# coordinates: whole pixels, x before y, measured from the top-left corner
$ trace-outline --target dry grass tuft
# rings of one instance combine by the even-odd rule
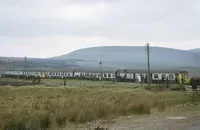
[[[12,130],[22,130],[33,129],[38,130],[53,129],[65,127],[69,123],[83,123],[92,121],[98,119],[104,119],[111,118],[119,116],[124,116],[132,114],[151,114],[151,110],[156,108],[160,111],[164,111],[168,107],[172,106],[176,104],[181,104],[189,102],[190,98],[182,92],[174,91],[152,92],[139,88],[135,89],[127,88],[126,89],[122,88],[103,89],[75,88],[61,88],[63,87],[51,88],[44,87],[23,87],[19,88],[7,87],[0,87],[0,101],[1,105],[0,110],[0,123],[1,129]]]

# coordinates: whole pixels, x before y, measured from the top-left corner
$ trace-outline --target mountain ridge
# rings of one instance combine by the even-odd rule
[[[102,61],[102,69],[108,70],[125,69],[147,69],[147,55],[146,51],[145,46],[104,46],[100,47],[96,47],[84,48],[73,51],[67,54],[50,58],[31,58],[27,57],[27,70],[34,70],[38,69],[42,70],[55,69],[67,69],[71,68],[98,69],[100,68],[99,62]],[[194,52],[199,48],[188,50],[181,50],[172,48],[158,47],[154,47],[150,46],[150,65],[151,69],[182,69],[188,71],[191,76],[196,75],[200,75],[200,53]],[[16,57],[0,57],[0,70],[10,70],[14,69],[18,70],[19,69],[24,70],[24,57],[20,58],[20,57],[14,58]]]
[[[99,47],[92,47],[79,49],[67,54],[52,58],[55,59],[71,59],[76,61],[77,59],[77,64],[85,64],[87,67],[86,62],[96,62],[96,68],[97,66],[97,62],[100,61],[109,62],[109,64],[118,65],[119,65],[126,68],[130,66],[130,67],[135,65],[132,64],[138,64],[141,68],[140,63],[144,68],[145,66],[147,57],[146,54],[146,50],[145,46],[103,46]],[[188,50],[182,50],[171,48],[161,47],[157,47],[151,46],[150,49],[151,53],[150,54],[151,65],[153,66],[162,67],[195,67],[200,66],[199,58],[200,54],[193,53],[192,51]],[[125,62],[129,62],[131,63],[127,63],[125,66]]]
[[[60,58],[67,55],[75,52],[84,50],[89,49],[104,48],[113,48],[111,49],[116,48],[122,48],[120,47],[127,48],[133,48],[131,47],[138,48],[144,48],[144,49],[147,47],[143,46],[98,46],[94,47],[91,47],[81,48],[68,53],[63,55],[60,55],[53,57],[50,58]],[[151,46],[150,49],[152,48],[163,49],[167,49],[177,51],[192,52],[193,52],[193,50],[199,49],[200,51],[200,48],[196,48],[188,50],[183,50],[174,48],[164,47]]]
[[[194,48],[196,49],[191,49],[188,51],[196,53],[200,53],[200,48]]]
[[[27,56],[27,61],[32,65],[30,66],[34,66],[41,67],[39,66],[45,67],[45,66],[54,68],[55,67],[57,68],[62,66],[62,68],[66,68],[69,66],[75,66],[83,68],[99,68],[99,61],[103,61],[103,67],[106,68],[110,69],[117,68],[126,68],[130,69],[135,68],[146,68],[147,66],[147,55],[145,46],[97,46],[99,47],[95,47],[83,48],[73,51],[70,53],[50,58],[28,58]],[[200,48],[197,48],[189,50],[183,50],[171,48],[151,46],[150,49],[150,61],[151,67],[158,68],[164,68],[187,67],[199,67],[200,65],[200,54],[198,53],[194,53],[193,50],[197,50]],[[18,66],[24,66],[24,57],[22,58],[16,58],[17,60],[13,57],[8,58],[4,57],[0,57],[1,62],[6,62],[6,60],[11,58],[15,62],[16,62],[16,66],[19,64]],[[17,64],[18,61],[22,63],[18,63]]]

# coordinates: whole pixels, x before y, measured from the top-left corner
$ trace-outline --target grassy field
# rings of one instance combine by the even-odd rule
[[[88,81],[68,80],[67,83],[68,87],[58,86],[62,84],[63,80],[45,80],[45,83],[58,85],[57,87],[51,86],[52,87],[42,86],[32,86],[16,87],[8,86],[0,87],[0,123],[1,129],[14,130],[22,130],[31,129],[35,130],[46,129],[55,129],[65,127],[69,124],[73,124],[84,123],[92,121],[98,119],[108,119],[135,114],[151,114],[151,111],[154,110],[162,112],[167,108],[179,104],[185,104],[191,102],[191,95],[186,94],[182,91],[172,91],[169,89],[156,91],[143,89],[140,84],[121,83],[107,82],[96,82]]]

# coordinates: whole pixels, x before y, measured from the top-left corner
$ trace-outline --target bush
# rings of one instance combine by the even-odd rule
[[[31,130],[29,129],[34,130],[45,130],[50,128],[51,127],[51,123],[50,119],[48,115],[41,115],[38,113],[35,115],[23,115],[19,114],[21,115],[12,114],[16,116],[11,116],[8,120],[4,122],[3,127],[4,130]]]
[[[184,86],[181,85],[178,85],[170,87],[171,90],[184,90]]]

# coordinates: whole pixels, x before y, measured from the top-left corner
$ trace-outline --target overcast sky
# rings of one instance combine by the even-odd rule
[[[50,57],[65,54],[80,48],[99,46],[112,46],[116,45],[133,46],[144,46],[147,42],[154,46],[159,46],[182,49],[200,48],[200,0],[0,0],[0,56],[11,56],[24,57],[25,55],[29,57]]]

